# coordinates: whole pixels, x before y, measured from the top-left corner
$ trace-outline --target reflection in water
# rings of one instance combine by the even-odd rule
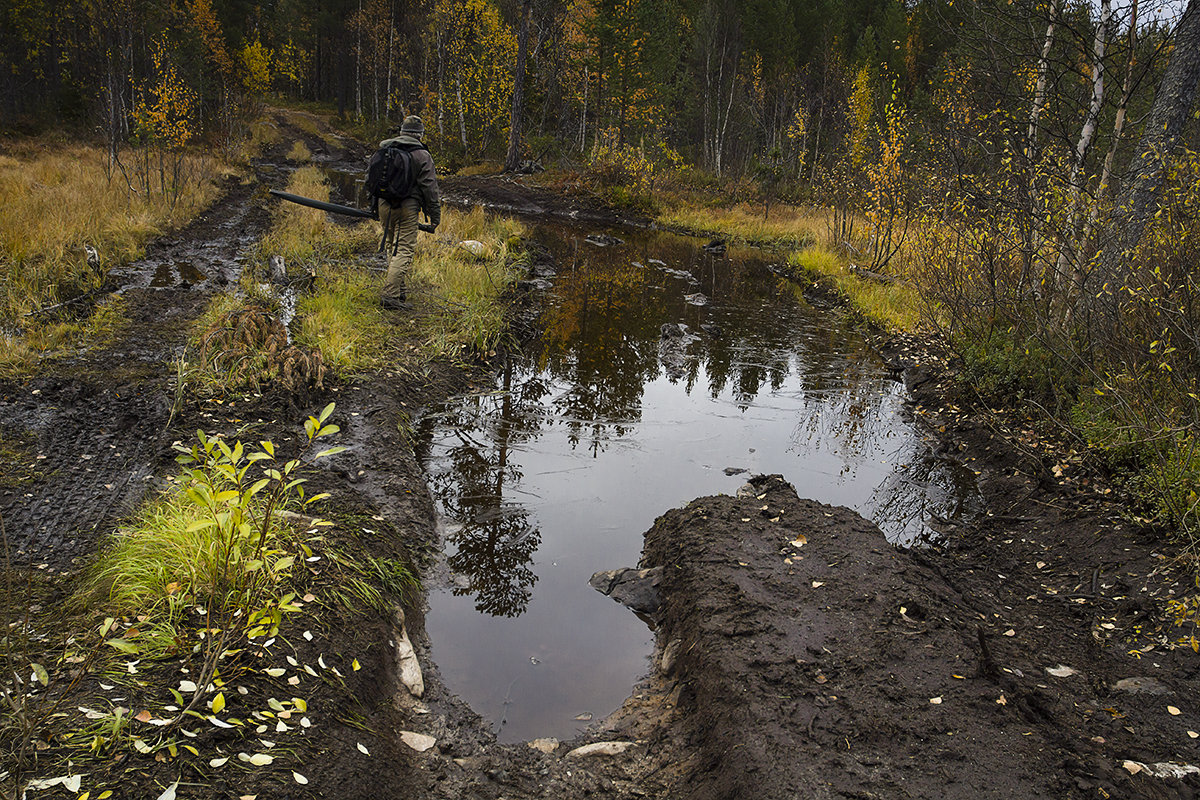
[[[431,484],[442,505],[443,513],[460,523],[458,529],[447,538],[452,551],[446,558],[451,571],[467,579],[465,584],[454,588],[455,595],[473,595],[478,612],[511,618],[525,612],[537,577],[529,566],[541,541],[541,533],[531,521],[528,508],[505,498],[506,487],[519,485],[523,476],[519,466],[510,460],[510,447],[533,440],[537,434],[536,403],[544,392],[537,381],[528,381],[515,393],[512,387],[513,371],[511,361],[504,370],[499,392],[468,398],[439,418],[439,425],[451,431],[458,444],[449,445],[442,456],[445,468],[431,474]]]
[[[896,543],[909,543],[928,533],[922,521],[932,513],[951,518],[973,512],[970,478],[934,461],[901,414],[902,394],[856,332],[835,314],[811,308],[754,254],[711,255],[688,240],[663,234],[622,234],[630,244],[598,249],[563,228],[543,228],[537,233],[553,251],[559,272],[548,295],[541,340],[527,353],[528,362],[508,365],[492,393],[469,396],[422,421],[431,487],[452,527],[447,539],[445,590],[431,592],[427,623],[434,655],[448,684],[498,725],[503,739],[573,735],[578,712],[606,713],[618,705],[645,667],[651,636],[632,614],[591,590],[586,581],[594,571],[637,563],[643,533],[664,510],[701,495],[734,491],[744,478],[727,477],[723,468],[782,473],[803,496],[854,508],[873,519]],[[697,293],[709,298],[702,307],[685,299]]]

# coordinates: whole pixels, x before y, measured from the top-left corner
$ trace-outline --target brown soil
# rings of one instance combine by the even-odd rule
[[[951,456],[977,470],[989,514],[977,524],[947,527],[944,545],[900,551],[855,513],[802,499],[778,477],[757,476],[738,497],[706,497],[665,513],[647,533],[642,566],[663,568],[655,668],[620,710],[577,741],[539,749],[496,742],[487,725],[443,686],[422,635],[420,598],[401,598],[427,689],[418,701],[401,686],[393,652],[399,622],[393,613],[358,611],[334,600],[341,573],[320,561],[308,569],[313,602],[291,617],[276,649],[260,665],[325,664],[297,688],[280,678],[246,677],[230,709],[247,717],[269,697],[306,696],[313,728],[258,736],[213,727],[181,742],[197,747],[160,760],[130,751],[83,765],[95,798],[103,785],[120,797],[154,797],[178,779],[178,797],[648,798],[1183,798],[1197,795],[1200,776],[1156,777],[1139,764],[1200,763],[1197,655],[1166,646],[1165,600],[1191,584],[1160,535],[1133,529],[1090,477],[1051,474],[1055,459],[1023,428],[1011,433],[993,414],[953,406],[952,369],[912,341],[892,339],[880,348],[904,372],[912,393],[911,410]],[[332,541],[358,556],[403,557],[420,564],[436,542],[433,506],[405,430],[420,406],[471,388],[483,373],[443,363],[416,381],[400,368],[335,387],[307,401],[276,395],[220,403],[186,404],[171,418],[170,363],[184,327],[221,283],[212,276],[203,285],[127,291],[132,327],[115,345],[0,387],[4,446],[14,454],[0,475],[0,510],[22,566],[66,576],[40,585],[40,603],[54,605],[106,533],[172,469],[170,444],[197,428],[286,442],[306,416],[333,399],[345,451],[312,477],[314,487],[335,494],[323,512],[339,522]],[[445,181],[446,196],[512,211],[617,223],[619,212],[506,182],[477,178]],[[253,238],[265,229],[268,202],[253,185],[231,182],[224,202],[150,254],[229,240],[231,264],[240,246],[226,235],[232,225]],[[177,681],[181,661],[146,665],[121,702],[133,707]],[[266,737],[277,739],[274,764],[209,766],[211,757],[261,750]],[[289,127],[281,152],[297,137],[347,165],[360,162],[366,150],[350,142],[339,150]],[[69,751],[51,737],[34,772],[55,775]],[[577,746],[606,740],[631,744],[617,755],[566,755]],[[421,753],[401,741],[402,730],[432,735],[437,744]],[[107,695],[90,685],[71,705],[99,705]],[[283,185],[279,172],[263,169],[260,179]]]

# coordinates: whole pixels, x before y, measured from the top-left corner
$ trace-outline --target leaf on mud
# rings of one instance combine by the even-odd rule
[[[929,699],[930,704],[939,705],[943,702],[943,698],[941,696],[937,696]]]
[[[213,768],[217,768],[221,766],[228,762],[229,757],[222,757],[220,758],[214,758],[209,761],[209,765]]]
[[[790,545],[795,548],[799,548],[803,546],[807,543],[807,538],[804,534],[800,534],[794,539],[789,542]]]
[[[218,714],[226,707],[226,701],[223,693],[219,693],[212,699],[211,708],[214,714]]]
[[[1017,634],[1016,633],[1015,629],[1010,629],[1006,631],[1005,631],[1003,635],[1007,637],[1013,637]]]
[[[1173,716],[1177,716],[1182,713],[1180,709],[1172,705],[1168,705],[1167,708],[1168,713]]]
[[[356,657],[352,662],[352,671],[358,671],[362,668]]]
[[[1062,678],[1069,677],[1078,674],[1077,670],[1065,665],[1060,664],[1054,667],[1049,667],[1044,670],[1052,676]]]
[[[135,720],[144,723],[148,723],[154,718],[149,710],[143,710],[133,717]]]
[[[824,585],[825,585],[825,583],[821,581],[815,581],[815,579],[812,583],[812,588],[819,588]]]
[[[285,657],[289,664],[294,667],[298,667],[299,663],[293,656],[289,655]]]
[[[1138,762],[1127,760],[1122,763],[1122,767],[1132,775],[1136,775],[1144,769],[1143,765]]]
[[[46,779],[38,779],[30,781],[26,787],[28,789],[41,790],[55,786],[60,785],[64,786],[68,791],[77,792],[81,784],[82,774],[76,775],[67,775]]]
[[[297,772],[293,771],[292,773],[294,781],[298,784],[303,785],[307,785],[309,781],[305,776]]]
[[[307,711],[307,705],[306,701],[302,698],[296,697],[292,697],[292,703],[296,709],[302,713]]]
[[[300,678],[297,676],[292,676],[288,678],[288,684],[294,686],[300,684]]]
[[[168,786],[158,797],[157,800],[176,800],[176,792],[179,782],[177,781]]]
[[[265,670],[266,674],[271,677],[280,677],[286,674],[286,670],[282,668],[269,668]]]
[[[272,697],[273,698],[268,698],[268,705],[272,710],[277,711],[284,711],[284,706],[277,699]]]
[[[179,692],[195,692],[198,688],[197,684],[189,680],[180,681],[179,688]]]
[[[1187,733],[1188,737],[1193,739],[1200,738],[1200,734],[1195,731],[1189,730]]]
[[[370,755],[368,748],[360,742],[361,743],[357,743],[357,749],[365,755]]]
[[[222,720],[214,716],[211,716],[206,719],[214,726],[225,729],[230,729],[235,726]]]
[[[307,728],[311,727],[311,722],[307,716],[301,718],[300,723],[302,728]]]
[[[1003,693],[1002,693],[996,701],[996,703],[1003,706],[1007,706],[1008,702],[1006,698]]]
[[[43,665],[35,662],[30,665],[33,672],[33,678],[44,686],[48,686],[49,680],[49,674]]]

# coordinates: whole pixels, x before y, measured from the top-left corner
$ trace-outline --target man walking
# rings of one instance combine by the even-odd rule
[[[418,216],[423,211],[434,229],[441,221],[440,199],[435,166],[429,152],[421,140],[424,134],[423,122],[419,116],[410,115],[403,120],[399,135],[381,142],[380,148],[399,147],[409,153],[412,173],[411,188],[402,199],[379,199],[378,212],[384,231],[384,250],[388,257],[388,269],[382,292],[382,306],[387,309],[405,309],[407,299],[406,282],[412,263],[418,230]]]

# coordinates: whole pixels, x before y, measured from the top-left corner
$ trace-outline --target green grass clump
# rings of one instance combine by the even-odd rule
[[[420,237],[413,267],[412,284],[425,302],[433,305],[430,313],[422,319],[422,327],[428,338],[429,349],[434,356],[454,355],[466,346],[484,354],[494,349],[506,328],[506,305],[500,298],[524,274],[526,256],[520,249],[520,239],[525,233],[525,227],[515,219],[489,215],[477,208],[465,214],[446,211],[436,237]],[[477,256],[456,242],[475,241],[483,244],[482,254]]]
[[[379,278],[359,269],[344,266],[332,268],[325,276],[317,293],[300,297],[297,306],[297,322],[294,327],[296,343],[319,351],[325,364],[343,377],[385,366],[390,343],[395,335],[395,328],[385,317],[380,305],[380,291]]]
[[[215,527],[194,528],[195,524],[208,518],[208,511],[188,498],[182,486],[176,485],[160,496],[143,505],[130,523],[115,531],[110,547],[104,551],[89,573],[80,595],[99,601],[116,613],[163,613],[169,618],[186,598],[193,597],[198,587],[210,586],[219,572],[220,537]]]
[[[917,329],[922,321],[921,310],[923,306],[918,291],[902,281],[887,285],[857,277],[849,271],[849,263],[835,252],[820,246],[813,246],[791,254],[789,263],[826,282],[846,298],[868,320],[887,330],[911,331]]]

